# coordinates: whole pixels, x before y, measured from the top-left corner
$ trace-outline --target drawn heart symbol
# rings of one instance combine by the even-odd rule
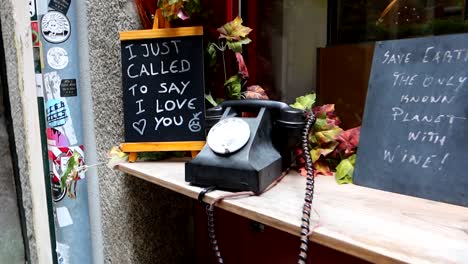
[[[141,119],[140,121],[136,122],[133,123],[133,128],[142,135],[144,134],[144,132],[146,125],[146,119]]]

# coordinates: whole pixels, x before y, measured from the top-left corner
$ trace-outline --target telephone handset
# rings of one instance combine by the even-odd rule
[[[289,155],[289,148],[298,143],[297,139],[304,124],[304,115],[301,110],[295,109],[282,102],[261,100],[238,100],[236,101],[227,101],[216,108],[208,110],[208,114],[219,111],[224,108],[231,108],[230,111],[226,111],[219,122],[209,131],[207,140],[208,144],[212,150],[219,154],[227,154],[235,152],[246,144],[250,136],[250,128],[244,119],[232,116],[241,116],[242,112],[258,112],[260,108],[265,108],[270,111],[273,129],[272,134],[272,139],[273,144],[278,150],[283,158]],[[287,138],[290,138],[289,141],[283,141]]]
[[[304,126],[305,120],[303,111],[293,108],[282,102],[252,99],[248,100],[225,101],[220,105],[207,111],[206,119],[209,130],[207,138],[207,144],[195,159],[186,164],[186,180],[194,185],[207,186],[215,186],[220,189],[225,189],[233,191],[251,191],[259,193],[280,176],[283,170],[290,166],[292,155],[290,149],[299,143],[302,130]],[[244,117],[245,112],[249,113],[256,112],[256,117]]]
[[[309,148],[308,136],[316,118],[310,112],[306,118],[303,111],[292,108],[283,102],[260,100],[237,100],[235,101],[225,101],[219,106],[209,109],[205,118],[208,131],[207,143],[195,159],[186,163],[185,168],[185,180],[195,185],[210,186],[199,194],[215,189],[224,189],[234,191],[250,191],[258,195],[281,175],[283,170],[287,169],[291,164],[292,158],[291,148],[301,143],[306,161],[307,175],[306,188],[302,216],[299,259],[298,263],[305,264],[307,260],[309,224],[314,188],[314,181],[312,163]],[[219,264],[224,263],[221,254],[216,238],[214,226],[214,207],[207,204],[208,230],[211,243]],[[255,117],[246,117],[243,112],[259,112]]]

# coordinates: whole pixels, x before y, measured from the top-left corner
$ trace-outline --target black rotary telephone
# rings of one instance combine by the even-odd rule
[[[208,110],[206,120],[212,124],[207,124],[210,128],[207,138],[207,143],[195,159],[187,163],[185,169],[185,180],[195,185],[202,186],[215,186],[219,189],[234,191],[251,191],[255,193],[259,193],[272,183],[291,163],[291,148],[299,143],[300,137],[305,121],[304,112],[293,108],[282,102],[262,100],[237,100],[233,101],[226,101],[219,106]],[[244,113],[257,113],[256,117],[245,117]]]
[[[206,119],[206,126],[208,131],[207,143],[195,159],[186,163],[185,168],[185,180],[193,185],[210,187],[202,191],[201,195],[215,189],[220,189],[238,192],[247,191],[260,194],[282,174],[292,163],[292,154],[291,149],[301,143],[303,148],[307,166],[307,182],[301,229],[301,243],[298,263],[306,263],[308,243],[309,223],[314,186],[314,181],[308,139],[309,132],[315,120],[313,113],[305,113],[301,110],[295,109],[282,102],[265,100],[237,100],[233,101],[225,101],[221,105],[207,110]],[[219,263],[223,263],[215,236],[213,206],[208,205],[207,210],[209,226],[209,235]],[[255,117],[250,117],[252,113],[256,113]]]

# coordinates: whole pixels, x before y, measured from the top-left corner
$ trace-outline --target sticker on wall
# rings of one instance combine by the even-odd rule
[[[56,210],[56,215],[58,224],[60,228],[61,228],[72,225],[73,223],[73,221],[70,214],[68,209],[65,207],[57,207]]]
[[[58,99],[47,100],[46,119],[49,127],[59,127],[65,125],[70,115],[69,110],[64,101]]]
[[[53,43],[59,43],[63,42],[68,39],[71,33],[71,28],[70,23],[67,17],[63,14],[59,12],[55,11],[50,11],[42,17],[41,24],[41,31],[43,36],[46,41]]]
[[[68,139],[65,134],[64,134],[60,131],[54,128],[47,128],[46,131],[47,138],[47,142],[48,146],[61,147],[67,147],[69,146],[69,142]]]
[[[58,264],[67,264],[71,263],[69,261],[70,247],[67,245],[57,242],[56,245],[56,250],[57,254]]]
[[[61,78],[56,71],[48,73],[44,73],[43,78],[44,76],[44,86],[46,94],[48,99],[52,99],[58,97],[60,97],[59,91],[61,80]]]
[[[64,14],[67,14],[69,8],[71,3],[71,0],[50,0],[49,4],[49,8],[53,9],[60,12]]]
[[[67,191],[66,186],[62,190],[59,179],[56,177],[55,176],[53,172],[50,172],[51,185],[52,197],[52,198],[54,202],[60,202],[65,196]]]
[[[47,55],[47,61],[50,67],[57,70],[63,69],[68,65],[69,61],[69,59],[68,54],[66,50],[60,47],[53,47],[48,50]]]
[[[35,0],[29,0],[29,11],[31,19],[31,20],[35,20],[37,19],[36,2]]]
[[[39,28],[38,22],[36,21],[31,21],[31,25],[32,41],[33,47],[39,47],[40,45]]]
[[[63,97],[72,97],[77,96],[77,86],[76,79],[64,79],[61,81],[60,88],[60,96]]]
[[[38,73],[35,74],[36,84],[36,91],[37,97],[43,97],[43,83],[42,74]]]
[[[60,97],[60,90],[61,78],[56,71],[52,72],[46,73],[43,74],[44,82],[44,95],[46,102]],[[69,145],[75,145],[78,143],[75,131],[73,125],[73,119],[69,118],[63,127],[54,127],[59,130],[64,134],[65,134],[69,141]],[[65,106],[68,110],[68,106],[65,100]]]
[[[67,163],[68,161],[75,151],[80,155],[78,160],[79,166],[84,166],[84,150],[83,146],[67,147],[54,147],[48,146],[48,155],[49,159],[52,163],[52,172],[53,174],[52,181],[57,182],[60,186],[60,180],[63,173],[66,169]],[[84,179],[86,174],[82,171],[79,175],[80,179]]]

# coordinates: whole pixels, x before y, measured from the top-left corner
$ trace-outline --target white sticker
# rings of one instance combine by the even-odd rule
[[[42,74],[35,74],[36,79],[37,97],[44,97],[43,90],[43,81]]]
[[[60,97],[60,90],[61,78],[58,74],[58,72],[54,71],[55,72],[45,73],[43,75],[44,90],[45,94],[44,94],[46,102],[49,100]],[[77,145],[77,139],[75,131],[73,127],[73,122],[71,118],[65,123],[64,126],[57,128],[62,133],[66,135],[68,139],[70,145]],[[68,109],[68,104],[64,101],[67,109]]]
[[[55,43],[59,43],[63,42],[69,38],[71,31],[70,23],[67,17],[63,14],[59,12],[55,11],[50,11],[42,17],[41,24],[41,31],[43,36],[48,42]]]
[[[73,221],[69,212],[67,208],[65,207],[57,207],[56,210],[57,220],[60,228],[62,228],[73,224]]]
[[[69,255],[70,247],[67,245],[57,242],[56,245],[56,250],[57,254],[58,264],[68,264],[69,262]]]
[[[32,18],[33,17],[36,15],[36,11],[35,2],[34,0],[29,0],[30,17]]]
[[[69,61],[69,59],[68,54],[66,50],[60,47],[53,47],[48,50],[47,55],[47,61],[50,67],[51,67],[58,70],[63,69],[68,65]]]

